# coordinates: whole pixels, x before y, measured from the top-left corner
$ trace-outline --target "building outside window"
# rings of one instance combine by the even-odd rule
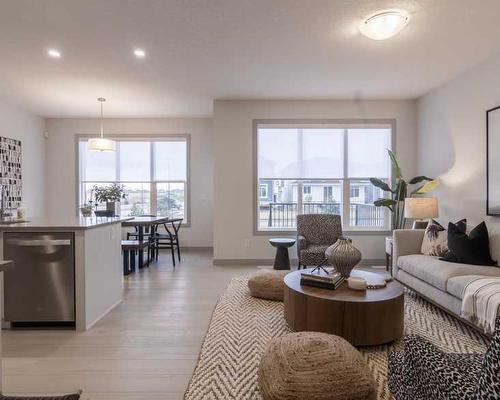
[[[267,199],[268,195],[268,185],[266,184],[260,184],[259,193],[259,197],[262,199]]]
[[[91,200],[91,194],[93,186],[105,186],[116,183],[124,186],[127,197],[121,201],[120,212],[121,216],[133,216],[150,214],[184,218],[184,223],[188,223],[189,215],[188,195],[189,191],[188,171],[189,149],[189,137],[186,135],[177,137],[164,136],[151,139],[130,136],[113,138],[117,141],[117,150],[113,152],[93,152],[88,150],[87,145],[88,138],[79,138],[79,203],[83,204]]]
[[[324,124],[277,124],[264,122],[256,124],[257,161],[256,165],[257,189],[260,195],[260,184],[265,181],[271,193],[265,199],[258,195],[256,227],[258,231],[295,231],[297,214],[312,213],[341,214],[344,230],[390,230],[390,216],[384,208],[374,207],[373,201],[385,195],[381,190],[376,188],[369,182],[369,178],[376,177],[389,182],[391,178],[390,162],[387,152],[392,143],[392,125],[390,121],[386,123]]]

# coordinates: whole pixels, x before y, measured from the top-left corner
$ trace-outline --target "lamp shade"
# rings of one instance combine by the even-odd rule
[[[88,140],[88,148],[91,152],[92,151],[111,152],[116,150],[116,142],[112,140],[103,138],[92,138]]]
[[[436,218],[439,216],[438,209],[438,203],[437,198],[405,198],[405,210],[404,214],[405,218],[412,219],[421,219]]]

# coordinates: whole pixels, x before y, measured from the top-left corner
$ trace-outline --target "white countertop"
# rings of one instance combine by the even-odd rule
[[[0,231],[18,231],[34,229],[42,229],[59,230],[63,229],[72,230],[84,230],[112,224],[120,223],[132,219],[132,217],[101,217],[59,218],[28,218],[27,222],[4,223],[0,223]]]

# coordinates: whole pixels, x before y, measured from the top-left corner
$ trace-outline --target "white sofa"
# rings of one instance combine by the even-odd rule
[[[462,299],[464,286],[471,280],[478,276],[500,276],[500,268],[495,266],[483,266],[454,263],[439,260],[438,257],[423,255],[420,251],[425,230],[395,230],[393,234],[393,275],[395,279],[437,305],[460,317]]]

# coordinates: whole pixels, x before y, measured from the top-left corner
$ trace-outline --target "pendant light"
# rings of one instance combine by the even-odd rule
[[[88,148],[90,151],[111,152],[116,150],[116,142],[112,140],[104,138],[103,119],[103,103],[107,100],[101,97],[97,99],[100,103],[100,138],[92,138],[88,140]]]

